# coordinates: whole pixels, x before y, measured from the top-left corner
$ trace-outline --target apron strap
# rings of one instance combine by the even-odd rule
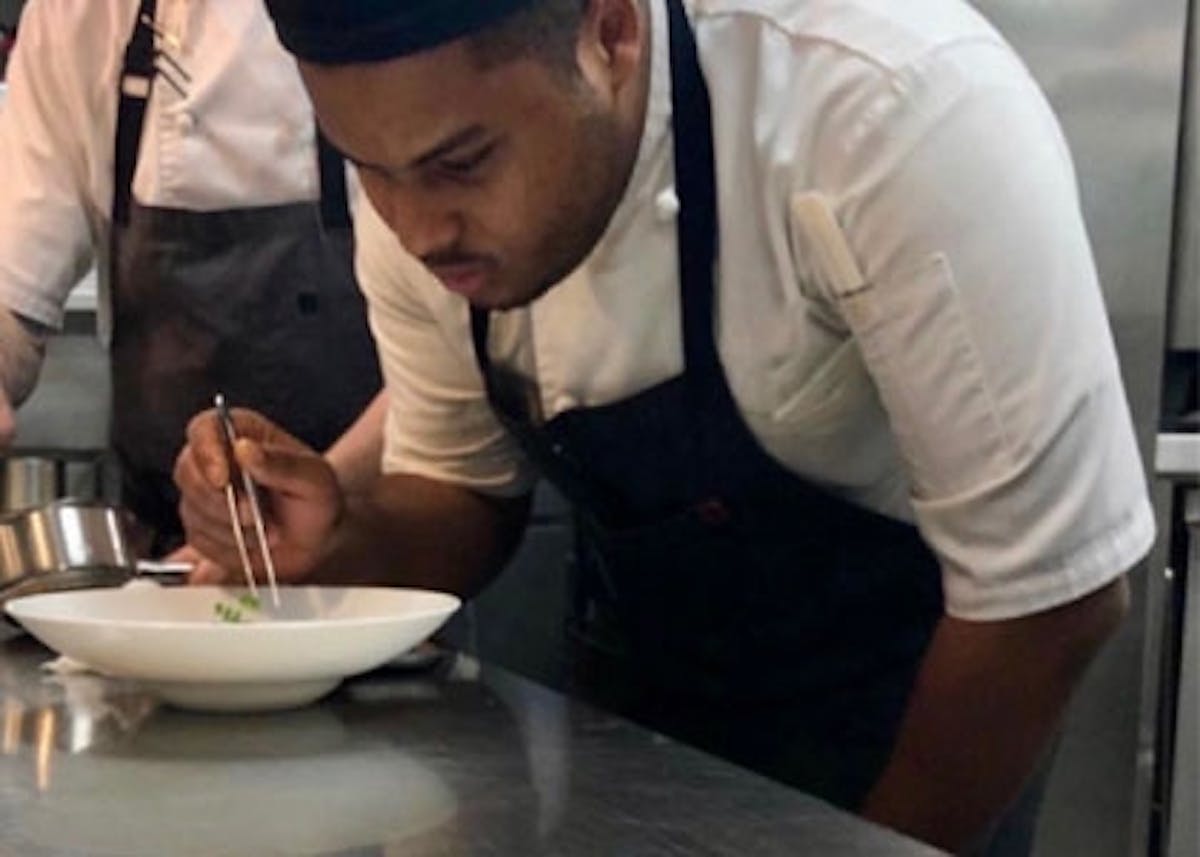
[[[494,382],[488,345],[490,322],[490,315],[488,310],[471,305],[469,309],[471,330],[474,354],[477,366],[480,371],[490,403],[495,409],[497,402],[494,393]]]
[[[703,396],[720,378],[721,372],[714,331],[714,273],[718,244],[717,204],[711,106],[691,27],[681,0],[668,0],[673,140],[673,151],[680,208],[678,219],[678,249],[685,364],[685,374],[695,407],[703,409]]]
[[[349,208],[344,159],[318,128],[316,136],[319,180],[320,184],[320,212],[322,224],[325,230],[352,228],[352,223]]]
[[[128,224],[131,201],[133,179],[137,164],[146,108],[155,77],[155,33],[144,21],[154,21],[156,13],[156,0],[141,0],[130,38],[126,46],[119,81],[116,132],[114,150],[114,179],[111,216],[113,226]]]

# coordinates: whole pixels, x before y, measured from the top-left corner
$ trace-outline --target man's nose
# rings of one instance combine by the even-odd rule
[[[411,186],[403,187],[395,185],[388,189],[387,211],[385,217],[390,228],[408,252],[419,258],[437,254],[455,246],[459,242],[463,230],[461,214],[437,194]]]

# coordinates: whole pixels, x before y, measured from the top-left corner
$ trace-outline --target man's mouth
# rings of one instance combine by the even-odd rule
[[[430,260],[426,265],[447,290],[468,298],[476,295],[488,285],[492,267],[482,260],[458,261],[444,261]]]

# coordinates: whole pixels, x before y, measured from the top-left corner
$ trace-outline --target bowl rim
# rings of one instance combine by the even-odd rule
[[[444,603],[432,605],[421,610],[394,615],[308,619],[269,619],[265,621],[225,622],[217,620],[142,619],[83,616],[50,615],[25,612],[25,608],[38,606],[30,603],[60,600],[90,594],[121,592],[122,588],[84,589],[37,593],[16,597],[4,603],[3,608],[10,617],[19,622],[23,619],[81,626],[100,626],[125,630],[172,631],[203,631],[210,633],[217,629],[227,629],[232,633],[242,633],[244,628],[272,634],[301,629],[315,629],[319,627],[368,627],[437,618],[453,613],[462,606],[462,598],[444,591],[411,587],[373,587],[369,586],[327,587],[309,585],[281,587],[292,590],[307,589],[370,590],[395,594],[406,593],[434,596]],[[163,587],[164,592],[185,591],[194,592],[212,590],[212,594],[225,593],[225,597],[235,597],[240,587],[213,586]]]

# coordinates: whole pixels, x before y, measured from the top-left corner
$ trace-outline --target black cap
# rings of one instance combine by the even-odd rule
[[[297,59],[313,63],[333,65],[386,60],[430,49],[486,28],[526,5],[533,0],[264,0],[281,42]]]

